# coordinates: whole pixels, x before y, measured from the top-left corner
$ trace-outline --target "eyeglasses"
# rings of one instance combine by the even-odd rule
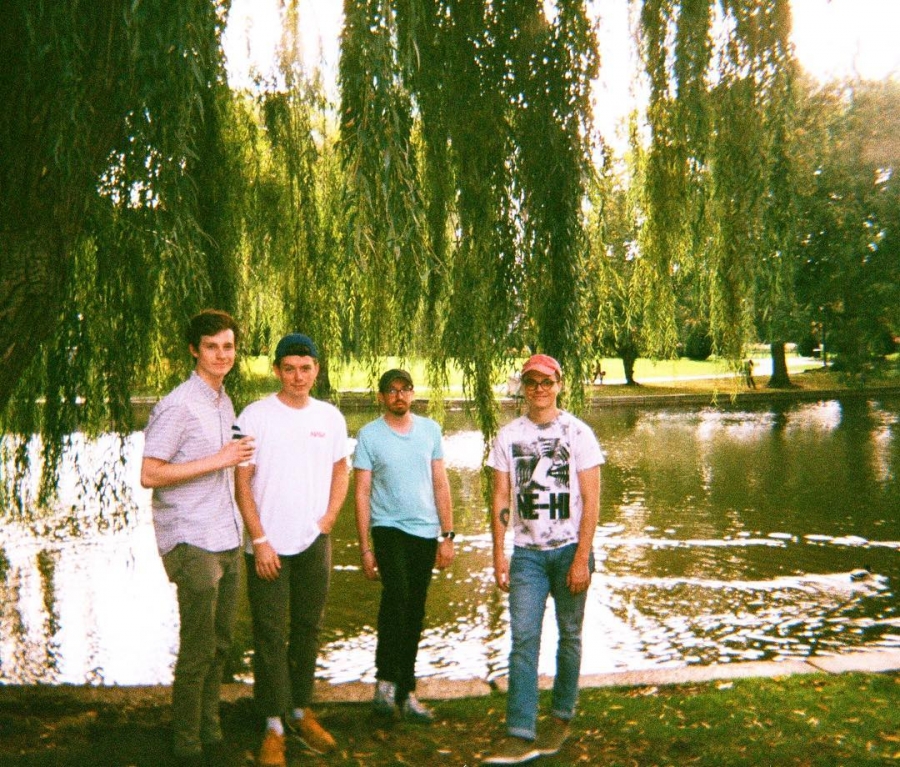
[[[521,381],[525,389],[533,391],[539,388],[543,390],[550,390],[557,382],[553,379],[547,378],[539,381],[531,378],[526,378]]]
[[[414,391],[412,386],[405,386],[401,388],[391,388],[387,389],[384,393],[385,396],[399,396],[408,394]]]

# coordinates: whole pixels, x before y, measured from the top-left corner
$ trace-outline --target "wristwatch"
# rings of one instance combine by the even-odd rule
[[[446,532],[442,532],[441,534],[441,538],[444,539],[448,539],[448,537],[451,541],[455,539],[455,532],[453,531],[448,531]]]

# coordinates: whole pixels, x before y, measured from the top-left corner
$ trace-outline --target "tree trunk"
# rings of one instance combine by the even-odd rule
[[[329,363],[328,357],[323,355],[319,360],[319,373],[317,377],[315,387],[317,396],[325,399],[329,398],[334,392],[333,386],[330,378]]]
[[[785,350],[785,341],[775,341],[770,344],[770,349],[772,361],[772,374],[767,387],[774,388],[788,388],[792,386],[788,373]]]
[[[634,372],[635,364],[638,355],[633,348],[628,348],[622,352],[621,356],[626,380],[626,385],[632,386],[636,386],[637,384],[634,378]]]

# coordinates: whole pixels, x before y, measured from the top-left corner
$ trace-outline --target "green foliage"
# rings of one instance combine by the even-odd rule
[[[900,183],[896,177],[897,160],[885,139],[883,119],[900,109],[900,86],[893,82],[845,84],[811,93],[805,101],[801,121],[804,132],[801,150],[804,172],[799,200],[800,220],[798,228],[804,268],[798,274],[797,292],[810,320],[817,324],[829,354],[839,353],[842,368],[855,375],[864,373],[871,359],[885,352],[884,338],[896,335],[900,324],[897,308],[900,297],[900,216]]]
[[[642,5],[641,17],[643,54],[650,87],[647,119],[651,136],[646,160],[644,202],[645,221],[640,234],[641,261],[636,267],[645,309],[646,331],[654,356],[671,357],[676,346],[674,274],[697,255],[698,244],[692,237],[694,221],[701,218],[703,211],[700,174],[705,169],[710,105],[706,90],[706,76],[711,56],[709,3],[704,0],[686,3],[681,10],[670,0],[650,0]],[[670,39],[673,25],[676,30],[673,48]]]
[[[340,206],[344,189],[339,172],[335,139],[322,89],[304,75],[296,58],[285,53],[282,62],[285,90],[264,90],[254,103],[247,101],[243,107],[252,140],[247,146],[248,199],[242,212],[246,229],[242,256],[244,277],[241,304],[247,307],[246,327],[262,349],[271,349],[279,337],[288,331],[304,331],[317,341],[325,374],[319,382],[328,389],[327,360],[340,357],[343,343],[342,329],[346,316],[341,298],[347,294],[350,276]]]
[[[650,85],[648,120],[651,136],[646,175],[646,222],[642,230],[640,275],[647,302],[647,332],[657,354],[670,354],[675,344],[675,274],[684,270],[702,277],[714,347],[719,354],[737,360],[746,342],[753,337],[756,308],[756,278],[773,243],[784,246],[785,236],[765,214],[767,200],[773,193],[777,204],[783,203],[783,188],[771,183],[785,178],[783,145],[789,100],[784,97],[791,62],[789,45],[790,17],[787,0],[764,4],[751,0],[723,0],[719,3],[697,0],[677,4],[671,0],[650,0],[642,6],[643,52]],[[718,39],[713,38],[714,11],[718,13]],[[778,281],[773,281],[767,300],[777,295]]]
[[[357,303],[361,349],[369,355],[397,350],[402,356],[409,348],[428,270],[423,203],[413,133],[412,95],[402,76],[411,52],[405,46],[411,42],[407,36],[398,37],[400,11],[387,2],[346,3],[339,82],[342,90],[341,129],[345,145],[345,167],[349,209],[348,246],[353,263],[353,295]]]
[[[374,382],[383,355],[426,358],[432,391],[445,389],[450,368],[459,370],[486,437],[498,426],[494,387],[525,354],[542,350],[561,359],[575,408],[594,361],[615,353],[631,373],[637,356],[671,357],[688,326],[708,329],[714,352],[736,361],[759,334],[775,345],[819,322],[851,370],[863,367],[900,325],[896,166],[897,83],[800,95],[789,47],[789,0],[644,0],[638,37],[651,96],[643,126],[635,115],[626,166],[593,146],[590,91],[598,66],[597,43],[584,0],[346,0],[340,69],[341,104],[337,109],[301,65],[298,0],[286,3],[278,80],[249,93],[231,93],[225,83],[219,40],[228,0],[117,0],[93,5],[12,1],[0,37],[8,67],[0,125],[0,396],[6,502],[51,498],[59,460],[78,432],[129,431],[133,391],[159,392],[183,376],[191,363],[177,329],[199,308],[218,305],[239,317],[248,350],[265,354],[279,335],[292,329],[311,333],[324,353],[322,387],[327,393],[329,360],[361,359]],[[46,475],[35,487],[22,472],[39,450]],[[247,396],[236,374],[229,385],[239,406]],[[110,493],[101,481],[90,493]]]
[[[595,373],[603,356],[612,355],[622,358],[628,383],[633,384],[634,362],[647,346],[644,319],[645,307],[641,291],[638,251],[638,233],[641,216],[641,194],[645,157],[636,139],[629,154],[627,166],[619,169],[610,151],[604,149],[602,163],[589,190],[590,209],[587,225],[589,252],[586,270],[586,299],[588,307],[588,342]],[[635,122],[632,118],[631,127],[635,131]]]
[[[210,187],[198,188],[195,172],[215,144],[215,84],[222,84],[219,5],[205,0],[98,3],[83,7],[69,2],[34,3],[16,0],[4,13],[3,49],[8,70],[0,128],[0,297],[0,344],[5,362],[0,376],[5,504],[23,503],[23,475],[33,434],[41,434],[43,475],[36,501],[49,502],[55,485],[58,460],[77,431],[91,435],[107,428],[127,432],[131,424],[130,395],[136,386],[172,376],[174,364],[187,356],[177,330],[188,316],[209,302],[227,300],[228,294],[211,290],[227,273],[223,259],[208,251],[200,202]],[[101,481],[84,483],[91,496],[108,496],[110,484]],[[204,125],[208,135],[200,142],[198,133]]]
[[[422,329],[420,349],[435,361],[433,382],[440,382],[448,359],[464,370],[466,391],[473,401],[483,430],[490,435],[496,426],[493,384],[504,367],[526,347],[558,355],[572,381],[580,381],[582,369],[584,245],[581,203],[588,166],[589,84],[597,65],[594,37],[582,2],[559,2],[549,16],[540,2],[462,3],[433,0],[429,2],[347,2],[341,64],[342,126],[351,206],[351,241],[367,290],[360,290],[362,347],[369,356],[385,351],[388,341],[401,355],[411,348],[412,332]]]

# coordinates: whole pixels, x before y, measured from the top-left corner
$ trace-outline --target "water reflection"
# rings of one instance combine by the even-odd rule
[[[829,654],[852,648],[900,648],[900,621],[894,587],[900,577],[900,487],[897,480],[899,402],[857,400],[765,408],[757,411],[727,409],[681,410],[605,409],[588,415],[609,457],[603,475],[602,523],[594,545],[598,566],[586,609],[584,673]],[[137,508],[116,523],[87,514],[5,524],[0,532],[0,683],[148,684],[169,682],[177,644],[177,609],[155,548],[147,492],[137,488]],[[418,673],[445,678],[491,678],[505,673],[508,648],[506,598],[493,587],[490,539],[480,481],[483,441],[462,415],[453,413],[447,426],[446,455],[460,534],[457,560],[451,571],[434,577]],[[372,680],[378,588],[360,573],[351,503],[347,504],[334,533],[335,568],[319,676],[330,681]],[[120,448],[118,439],[106,438],[77,451],[79,465],[90,473],[91,461],[106,460]],[[235,666],[238,677],[249,679],[249,618],[244,607],[239,622]],[[125,441],[127,479],[136,488],[142,438],[138,433]],[[548,614],[540,669],[552,671],[556,625]],[[64,484],[61,509],[69,508],[80,487],[70,477]],[[352,433],[373,414],[361,412],[349,418]]]

